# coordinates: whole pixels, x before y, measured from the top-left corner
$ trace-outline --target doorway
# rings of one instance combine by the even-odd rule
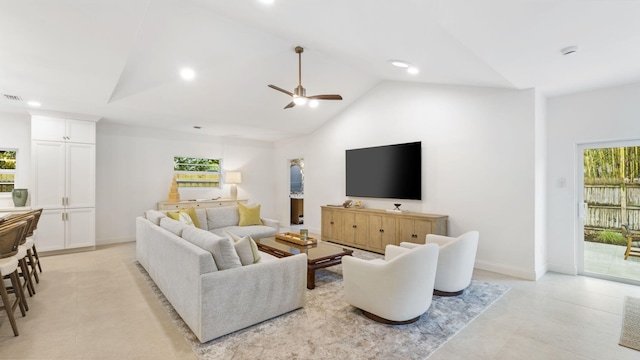
[[[300,158],[290,160],[289,172],[290,184],[290,191],[289,195],[290,201],[290,225],[295,226],[304,224],[304,159]]]
[[[627,235],[632,235],[632,240],[637,239],[639,243],[631,243],[640,247],[640,140],[583,144],[579,145],[577,153],[577,190],[579,221],[577,226],[578,272],[585,275],[616,281],[640,285],[640,257],[626,256],[628,241]]]

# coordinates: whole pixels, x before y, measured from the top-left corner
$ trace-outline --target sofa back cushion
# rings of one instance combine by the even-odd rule
[[[224,270],[242,266],[242,264],[231,239],[225,237],[221,237],[201,229],[193,227],[186,227],[183,232],[182,236],[184,240],[188,241],[197,246],[211,253],[216,264],[218,270]]]
[[[178,221],[177,221],[165,216],[160,219],[160,227],[164,228],[165,229],[178,236],[182,236],[183,230],[188,227],[192,227]]]
[[[238,226],[239,217],[238,206],[221,206],[214,208],[206,208],[208,230],[211,230],[224,227],[231,226]]]
[[[145,213],[145,217],[150,221],[156,225],[160,225],[160,219],[167,216],[163,213],[155,210],[147,210]]]

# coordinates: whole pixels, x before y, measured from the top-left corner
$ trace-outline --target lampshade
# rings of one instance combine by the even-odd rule
[[[230,184],[237,184],[242,182],[242,179],[241,172],[226,172],[225,183]]]

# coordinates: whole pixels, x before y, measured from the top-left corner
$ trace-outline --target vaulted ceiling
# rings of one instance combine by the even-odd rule
[[[389,1],[355,0],[276,0],[270,5],[258,0],[33,0],[0,2],[0,94],[20,96],[21,101],[0,97],[0,112],[28,112],[27,100],[39,101],[43,110],[100,116],[106,121],[180,131],[271,141],[306,134],[337,115],[379,82],[386,80],[495,87],[514,89],[538,88],[548,96],[640,81],[640,0],[399,0]],[[296,44],[306,48],[302,57],[302,83],[308,94],[342,94],[344,101],[323,101],[318,108],[300,107],[283,110],[291,98],[266,86],[271,83],[292,92],[298,82]],[[393,59],[407,60],[421,71],[414,76],[388,63]],[[197,75],[191,82],[180,79],[179,70],[186,66],[193,68]],[[560,50],[568,46],[578,46],[578,52],[564,57]]]

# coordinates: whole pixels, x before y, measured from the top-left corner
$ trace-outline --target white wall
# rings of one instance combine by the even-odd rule
[[[552,98],[548,99],[548,128],[547,132],[548,150],[548,161],[547,198],[548,212],[547,225],[549,270],[573,274],[577,272],[576,248],[578,240],[575,235],[575,227],[581,225],[577,222],[576,177],[576,144],[597,142],[640,139],[640,83],[626,86],[604,89]],[[560,187],[561,179],[565,179],[566,187]]]
[[[222,170],[241,171],[243,183],[238,185],[238,198],[247,199],[252,203],[260,203],[263,217],[276,217],[273,200],[274,186],[272,163],[273,153],[273,143],[239,140],[184,134],[154,129],[126,126],[103,122],[99,122],[97,128],[97,157],[96,238],[97,244],[135,240],[135,217],[142,214],[146,209],[155,209],[157,202],[167,200],[173,174],[173,156],[188,156],[210,158],[222,158]],[[221,189],[198,190],[188,189],[180,189],[181,200],[200,198],[229,197],[230,185],[226,185]]]
[[[442,86],[392,82],[383,82],[371,90],[343,113],[307,137],[283,141],[276,145],[274,165],[278,187],[276,203],[280,221],[288,221],[288,159],[305,158],[305,223],[310,230],[320,232],[320,205],[342,203],[345,199],[345,166],[344,153],[346,149],[415,141],[423,141],[423,201],[400,201],[364,198],[365,206],[372,208],[393,208],[392,203],[401,202],[403,209],[414,211],[449,215],[449,235],[458,235],[469,230],[479,230],[481,235],[476,267],[535,280],[535,241],[536,225],[535,191],[536,129],[535,108],[536,96],[534,90],[518,91],[468,87]]]
[[[30,118],[29,114],[0,113],[0,148],[13,148],[18,149],[17,156],[17,163],[15,188],[29,188],[31,177],[31,164],[30,166],[31,152]],[[0,208],[9,207],[14,206],[11,194],[2,194],[0,197]]]

